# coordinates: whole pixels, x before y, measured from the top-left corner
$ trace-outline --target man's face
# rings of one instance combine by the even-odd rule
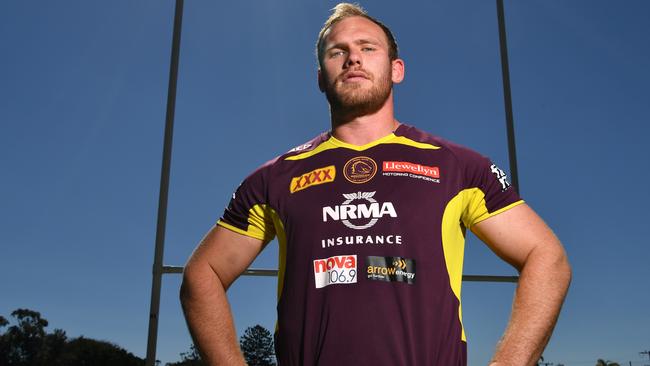
[[[379,109],[391,94],[393,82],[397,83],[402,80],[403,72],[392,72],[396,66],[403,71],[403,63],[399,59],[391,62],[389,58],[387,38],[382,29],[370,20],[362,17],[350,17],[338,22],[327,31],[324,38],[321,65],[319,72],[319,86],[325,93],[330,104],[333,109],[347,111],[357,111],[363,113],[370,113]]]

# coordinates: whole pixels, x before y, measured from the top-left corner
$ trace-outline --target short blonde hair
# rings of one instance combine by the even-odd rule
[[[368,15],[366,11],[358,4],[344,3],[338,3],[332,10],[333,12],[324,24],[319,34],[316,46],[316,55],[320,66],[321,65],[323,50],[323,39],[327,30],[340,21],[347,18],[357,16],[365,18],[376,24],[382,29],[386,36],[388,43],[389,57],[391,61],[398,58],[398,45],[390,29],[380,21]]]

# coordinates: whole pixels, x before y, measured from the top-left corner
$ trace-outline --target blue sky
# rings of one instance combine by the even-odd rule
[[[145,352],[174,2],[157,0],[94,2],[3,1],[0,8],[0,316],[22,306],[40,311],[50,322],[50,329],[63,328],[72,337],[82,335],[114,342],[143,357]],[[650,348],[648,240],[644,231],[648,220],[650,166],[644,142],[650,137],[650,40],[649,1],[505,1],[521,190],[528,203],[542,215],[564,243],[574,268],[573,284],[554,335],[545,353],[546,360],[567,365],[593,365],[598,357],[642,366],[641,352]],[[197,242],[220,215],[233,189],[254,167],[329,128],[327,103],[317,88],[313,46],[320,26],[336,2],[260,1],[247,2],[188,1],[185,6],[165,258],[166,265],[182,265]],[[407,7],[388,0],[361,3],[395,31],[406,66],[406,80],[396,88],[397,119],[476,149],[507,169],[507,154],[495,4],[489,1],[411,1]],[[462,297],[471,365],[486,364],[507,320],[514,288],[513,284],[465,283]],[[229,291],[238,331],[258,323],[272,329],[275,322],[275,278],[241,278]],[[157,357],[164,362],[175,361],[191,345],[177,298],[180,275],[164,276]],[[465,274],[515,274],[472,236],[467,243]],[[273,243],[254,263],[259,267],[275,268],[277,246]]]

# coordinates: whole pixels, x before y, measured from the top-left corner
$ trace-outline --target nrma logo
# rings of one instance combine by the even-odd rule
[[[390,202],[379,203],[373,197],[376,192],[359,192],[346,194],[342,194],[346,200],[340,205],[323,207],[322,212],[324,222],[333,221],[340,221],[346,226],[350,228],[359,230],[366,229],[375,225],[379,218],[386,216],[397,217],[397,214],[393,204]],[[364,201],[355,204],[354,201]],[[355,220],[354,223],[349,220]]]

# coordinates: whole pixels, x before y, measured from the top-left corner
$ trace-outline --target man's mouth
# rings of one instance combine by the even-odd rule
[[[360,81],[367,80],[369,79],[366,73],[361,71],[350,71],[343,75],[342,80],[344,82],[356,82]]]

